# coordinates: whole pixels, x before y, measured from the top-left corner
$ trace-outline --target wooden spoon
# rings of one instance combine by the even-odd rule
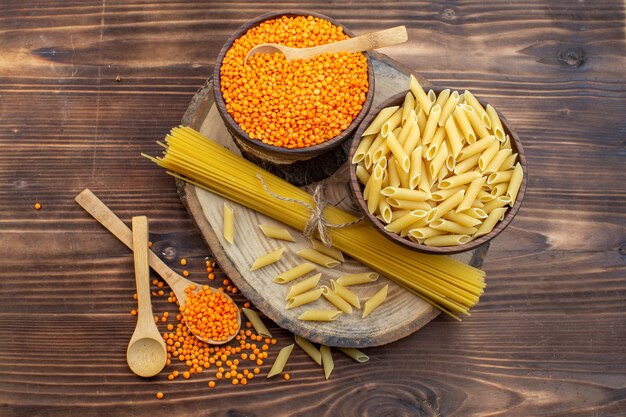
[[[108,230],[127,246],[132,250],[132,234],[130,229],[103,203],[87,188],[75,197],[76,202]],[[191,285],[196,285],[196,290],[200,289],[202,285],[190,281],[179,275],[172,270],[155,254],[149,249],[148,254],[149,265],[166,281],[176,296],[181,307],[185,307],[186,297],[185,289]],[[199,339],[207,343],[214,344],[223,344],[228,342],[236,336],[241,325],[241,313],[237,308],[237,331],[231,336],[224,340],[218,341],[211,339],[204,339],[196,335]],[[225,293],[223,293],[231,301],[233,300]]]
[[[244,61],[244,66],[247,62],[248,58],[257,53],[282,53],[288,61],[298,59],[307,59],[325,53],[336,53],[343,52],[352,53],[366,51],[394,45],[406,42],[408,38],[407,31],[405,25],[396,27],[363,35],[348,39],[314,47],[304,48],[295,48],[273,43],[260,44],[252,48],[247,54]]]
[[[138,318],[136,327],[127,348],[127,362],[131,370],[140,377],[151,377],[158,374],[165,366],[167,358],[166,346],[153,318],[149,286],[148,243],[148,221],[146,216],[132,217],[132,233],[134,257],[135,278],[138,297]]]

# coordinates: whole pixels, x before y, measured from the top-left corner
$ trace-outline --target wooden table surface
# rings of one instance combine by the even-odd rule
[[[45,0],[34,2],[3,0],[0,7],[0,416],[71,416],[156,415],[185,416],[626,416],[625,141],[626,132],[625,11],[622,1],[573,1],[323,2],[291,3],[269,2],[153,2],[145,0]],[[160,152],[156,142],[180,120],[190,100],[211,73],[220,46],[246,20],[267,11],[296,6],[320,12],[340,20],[359,33],[404,24],[409,29],[409,43],[382,51],[439,85],[459,89],[468,88],[501,110],[518,130],[529,160],[529,186],[522,209],[510,227],[493,242],[485,263],[488,287],[472,316],[459,323],[442,316],[413,335],[395,343],[366,350],[372,360],[361,365],[335,353],[336,369],[328,382],[310,359],[297,349],[289,367],[292,380],[256,378],[246,386],[219,385],[211,391],[206,385],[211,373],[169,382],[164,374],[147,381],[130,374],[125,362],[125,348],[134,327],[133,264],[131,253],[84,212],[72,199],[87,186],[127,222],[134,215],[147,214],[155,247],[179,272],[178,258],[187,257],[192,278],[205,281],[204,258],[210,255],[176,193],[174,181],[138,154]],[[272,326],[280,347],[290,342],[291,334]],[[162,296],[157,298],[154,312],[172,309]],[[166,393],[163,400],[154,398],[157,390]],[[39,212],[32,208],[37,200],[44,206]]]

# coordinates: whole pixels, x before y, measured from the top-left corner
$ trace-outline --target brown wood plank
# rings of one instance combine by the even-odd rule
[[[523,2],[479,1],[425,2],[309,2],[298,5],[336,18],[358,33],[404,24],[409,30],[409,43],[382,51],[440,86],[471,90],[500,109],[520,134],[529,162],[529,186],[520,212],[507,230],[493,241],[485,265],[488,287],[472,317],[459,324],[441,316],[413,336],[387,346],[367,350],[372,361],[359,365],[336,353],[336,369],[329,382],[322,379],[320,370],[298,349],[290,365],[292,381],[255,379],[247,387],[222,385],[209,393],[206,374],[189,380],[139,380],[126,369],[123,352],[132,332],[132,259],[128,251],[76,206],[72,197],[88,186],[127,222],[135,214],[148,214],[154,242],[190,258],[192,277],[203,277],[202,259],[209,254],[177,196],[173,181],[137,154],[160,152],[154,141],[179,122],[192,97],[212,71],[217,52],[230,33],[251,17],[294,4],[270,2],[179,2],[139,0],[5,1],[0,3],[0,338],[0,416],[228,415],[561,416],[623,416],[626,412],[626,329],[624,267],[626,191],[623,184],[626,99],[624,3],[614,0],[590,2],[532,0]],[[281,346],[288,343],[288,333],[273,327]],[[169,305],[160,297],[154,304],[159,313]],[[158,389],[167,393],[163,401],[153,397]],[[41,211],[31,209],[37,199],[44,205]]]

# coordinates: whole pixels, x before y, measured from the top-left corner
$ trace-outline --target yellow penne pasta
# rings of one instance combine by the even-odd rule
[[[328,380],[334,368],[334,364],[329,346],[321,345],[320,350],[321,353],[323,370],[324,370],[325,379]]]
[[[284,369],[286,365],[290,355],[294,347],[294,343],[281,349],[276,357],[276,359],[267,375],[267,378],[270,378],[281,373]]]
[[[469,183],[482,176],[481,172],[471,171],[465,173],[449,177],[439,183],[439,188],[442,189],[455,188]]]
[[[223,205],[223,216],[224,220],[223,227],[223,237],[228,243],[233,244],[234,242],[234,223],[235,221],[233,208],[225,202]]]
[[[493,159],[499,150],[500,143],[496,139],[492,144],[487,147],[480,155],[478,165],[479,169],[484,172],[488,165]]]
[[[460,152],[458,158],[459,161],[462,161],[467,158],[480,153],[489,147],[493,143],[496,141],[495,136],[489,135],[481,139],[470,145],[463,148]]]
[[[502,144],[501,149],[510,149],[512,148],[510,139],[509,135],[505,135],[505,140]]]
[[[392,221],[393,221],[396,210],[408,210],[406,211],[415,210],[430,210],[431,206],[427,203],[423,201],[414,201],[398,199],[391,197],[387,197],[386,200],[393,209],[392,216]]]
[[[307,310],[298,316],[298,320],[309,321],[321,321],[325,322],[332,321],[336,320],[342,313],[341,311],[337,310]]]
[[[456,209],[456,212],[461,212],[468,209],[472,207],[472,203],[477,199],[479,193],[482,189],[482,187],[486,179],[482,177],[477,178],[471,182],[466,191],[464,199],[462,201]]]
[[[446,159],[445,165],[447,169],[448,173],[453,172],[456,165],[456,161],[453,155],[451,154],[450,153]]]
[[[491,232],[497,223],[504,214],[508,208],[502,207],[501,208],[497,208],[491,211],[488,216],[483,222],[474,235],[474,238],[482,236]]]
[[[455,160],[463,147],[463,140],[460,134],[455,121],[453,117],[448,117],[448,119],[445,123],[444,128],[446,132],[446,138],[450,149],[450,153],[454,156]]]
[[[499,167],[496,167],[493,171],[493,172],[500,171],[505,171],[510,169],[513,168],[516,162],[518,154],[514,153],[515,154],[509,154]],[[510,150],[506,150],[504,151],[508,151]]]
[[[379,278],[379,274],[372,272],[367,272],[365,273],[361,273],[349,274],[343,275],[337,278],[336,282],[341,285],[345,287],[353,285],[365,284],[369,283],[374,282]]]
[[[409,91],[405,96],[404,103],[403,101],[402,109],[401,124],[404,126],[409,117],[411,111],[415,112],[414,111],[415,105],[415,99],[412,93],[412,92]]]
[[[388,289],[388,285],[386,285],[378,291],[369,299],[364,303],[362,317],[363,318],[367,317],[370,314],[386,300]]]
[[[369,180],[370,176],[370,174],[364,166],[359,164],[356,168],[356,175],[359,180],[362,184],[366,184]]]
[[[393,154],[397,164],[405,173],[409,172],[410,165],[410,161],[409,157],[402,146],[397,140],[396,136],[391,131],[386,138],[386,142],[389,148]]]
[[[445,214],[458,206],[463,199],[466,190],[460,190],[443,201],[437,206],[430,211],[427,216],[427,221],[430,223],[437,219],[441,217]]]
[[[332,291],[329,287],[325,286],[321,286],[322,291],[322,295],[332,304],[340,310],[347,314],[352,314],[352,306],[346,301],[338,295]]]
[[[450,220],[444,219],[436,219],[428,225],[435,230],[440,230],[449,233],[465,235],[470,235],[476,232],[477,228],[470,226],[463,226],[454,222]]]
[[[441,105],[442,109],[440,114],[440,118],[438,124],[440,126],[445,126],[453,112],[460,100],[460,97],[458,91],[453,91],[445,102],[445,103]]]
[[[497,152],[485,169],[482,170],[484,174],[489,174],[494,173],[498,171],[506,171],[512,167],[506,167],[504,163],[508,160],[511,155],[512,151],[511,149],[502,149]]]
[[[321,242],[319,240],[313,239],[311,242],[313,248],[319,252],[337,260],[341,262],[345,261],[343,254],[341,251],[333,247],[327,247]]]
[[[373,157],[374,152],[378,149],[385,140],[385,138],[379,133],[374,140],[366,152],[363,161],[365,166],[368,170],[371,168],[375,161]]]
[[[421,219],[426,217],[429,211],[421,210],[414,210],[410,212],[385,226],[385,231],[397,233],[406,227],[416,222]]]
[[[285,300],[288,300],[296,296],[314,288],[317,286],[321,277],[321,273],[318,273],[295,284],[290,287],[285,297]]]
[[[410,134],[412,129],[418,129],[417,124],[417,117],[412,115],[416,114],[411,109],[411,115],[407,121],[403,125],[397,137],[398,142],[403,146]]]
[[[387,187],[381,191],[381,194],[386,197],[399,199],[403,200],[418,201],[425,201],[431,198],[431,195],[423,191],[410,189],[411,188],[393,187]]]
[[[287,310],[307,304],[315,301],[320,298],[323,290],[321,288],[317,288],[297,295],[289,299],[285,308]]]
[[[490,195],[492,198],[487,201],[491,201],[496,198],[504,195],[509,187],[509,183],[507,182],[503,182],[501,183],[495,184],[491,190]]]
[[[506,196],[510,198],[510,205],[513,206],[515,202],[520,188],[522,183],[523,177],[523,171],[520,163],[518,162],[515,166],[510,180],[508,188],[506,192]]]
[[[481,155],[477,154],[462,161],[456,163],[454,170],[454,173],[458,175],[471,171],[475,167],[477,167],[478,161],[480,156]]]
[[[472,208],[466,211],[462,214],[466,214],[469,216],[479,219],[483,219],[487,218],[488,215],[480,208]]]
[[[409,231],[409,236],[416,238],[414,239],[424,240],[431,237],[442,235],[446,234],[446,232],[428,227],[422,227],[418,228],[415,228]]]
[[[442,108],[447,101],[451,93],[451,89],[443,89],[439,94],[436,99],[436,101],[432,104],[434,105],[438,105]]]
[[[509,204],[511,200],[508,196],[504,195],[496,198],[493,200],[489,202],[485,203],[482,209],[485,213],[490,214],[494,209],[503,207]]]
[[[394,157],[394,162],[396,169],[400,182],[401,187],[404,188],[409,188],[410,184],[409,177],[409,172],[407,172],[403,171],[399,165],[397,159],[396,161]]]
[[[420,108],[424,112],[426,116],[429,115],[432,105],[432,103],[426,92],[424,90],[421,85],[413,75],[411,75],[409,84],[411,92],[412,92],[416,99],[416,101]]]
[[[446,235],[435,236],[427,239],[424,242],[425,245],[430,246],[440,247],[445,246],[454,246],[464,244],[470,241],[471,237],[467,235],[451,235]]]
[[[388,186],[396,187],[400,186],[400,179],[395,162],[395,159],[392,155],[388,160],[387,166],[388,164],[387,173],[388,171],[389,184]]]
[[[376,137],[375,133],[370,135],[367,135],[362,137],[356,150],[353,157],[352,162],[354,164],[361,162],[364,158],[367,151],[371,146]]]
[[[356,294],[335,281],[336,280],[330,280],[331,287],[334,292],[357,309],[360,308],[360,300]]]
[[[446,134],[444,127],[437,127],[435,132],[425,153],[426,160],[432,160],[438,151],[441,144],[444,140]]]
[[[483,125],[487,129],[491,129],[492,125],[491,120],[487,113],[483,107],[470,91],[465,90],[463,96],[466,103],[473,108],[474,112],[478,115],[479,119]]]
[[[510,182],[512,175],[512,170],[507,170],[509,171],[498,171],[491,174],[487,177],[487,184],[493,185],[504,182]]]
[[[400,125],[402,117],[402,108],[398,108],[392,115],[383,125],[381,128],[380,133],[385,137]]]
[[[446,162],[450,159],[446,156],[446,160],[441,168],[438,172],[436,178],[432,179],[431,182],[431,187],[435,186],[445,178],[448,176],[449,171],[447,167]]]
[[[443,216],[446,220],[450,220],[462,226],[469,227],[473,227],[478,225],[482,222],[478,219],[470,216],[464,213],[459,213],[454,211],[450,211]]]
[[[496,197],[483,189],[484,190],[479,191],[479,193],[477,197],[480,201],[484,203],[492,200]]]
[[[461,190],[466,189],[462,186],[457,187],[445,189],[441,189],[434,192],[433,192],[431,197],[432,201],[437,202],[442,201],[446,199],[453,194]]]
[[[256,270],[272,264],[276,262],[281,259],[285,250],[284,246],[280,248],[275,250],[261,256],[256,259],[251,266],[250,271],[254,271]]]
[[[407,154],[410,154],[418,145],[421,139],[420,129],[418,125],[416,120],[414,121],[412,120],[408,122],[407,127],[410,129],[406,138],[402,143],[403,148]]]
[[[423,167],[420,177],[418,185],[418,189],[429,194],[432,188],[431,185],[431,180],[428,171],[428,169],[424,168]],[[410,187],[410,182],[408,186]]]
[[[437,153],[428,166],[428,170],[431,180],[437,177],[437,175],[445,164],[447,158],[449,154],[447,144],[443,143],[439,149]]]
[[[430,100],[432,105],[434,105],[436,101],[437,97],[436,93],[431,89],[430,88],[427,94]],[[431,110],[432,112],[432,108],[431,106]]]
[[[505,142],[505,135],[503,127],[500,119],[497,112],[494,107],[488,104],[486,108],[486,112],[490,120],[491,124],[490,128],[493,132],[499,142]]]
[[[410,158],[409,183],[409,188],[414,189],[418,186],[422,168],[422,146],[418,146],[412,151]]]
[[[340,262],[313,249],[308,248],[297,251],[296,254],[304,259],[322,266],[329,268],[333,268],[340,264]]]
[[[365,136],[373,134],[378,134],[380,131],[383,125],[399,108],[399,106],[391,106],[393,107],[383,108],[370,124],[367,129],[363,132],[362,136]]]
[[[295,242],[295,239],[291,235],[289,231],[283,228],[267,225],[259,225],[259,227],[263,233],[266,237],[281,240]]]
[[[378,206],[378,201],[380,197],[380,191],[382,186],[383,176],[383,169],[381,164],[377,163],[371,176],[369,182],[368,180],[367,188],[369,188],[367,196],[368,211],[373,214]]]
[[[339,350],[346,355],[356,361],[361,363],[369,361],[369,357],[365,354],[359,350],[355,348],[349,348],[337,347],[338,351]]]
[[[379,198],[379,204],[378,211],[383,221],[388,224],[393,220],[391,220],[392,216],[392,210],[389,204],[385,198],[381,198],[380,200]]]
[[[242,311],[257,333],[258,334],[265,338],[271,338],[272,334],[271,333],[261,319],[257,312],[253,310],[243,307]]]
[[[476,141],[476,135],[465,112],[458,104],[453,111],[452,115],[463,136],[467,142],[471,144]]]
[[[426,114],[421,108],[417,114],[417,119],[418,127],[420,132],[423,132],[426,126],[427,120],[427,116]]]
[[[438,122],[441,110],[441,107],[438,105],[434,105],[431,109],[425,126],[421,136],[422,144],[427,146],[431,141],[433,137],[438,126]]]
[[[316,266],[310,263],[305,262],[278,275],[273,279],[273,282],[283,284],[290,282],[315,270]]]
[[[294,338],[295,342],[303,351],[309,355],[314,362],[321,366],[322,364],[321,352],[308,340],[297,335],[295,335]]]

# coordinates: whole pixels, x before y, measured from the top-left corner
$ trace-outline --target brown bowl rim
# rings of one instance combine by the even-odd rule
[[[385,107],[396,105],[401,106],[408,89],[389,98],[374,108],[363,120],[355,134],[350,147],[348,157],[350,181],[350,188],[357,203],[366,218],[375,228],[380,233],[387,238],[405,247],[424,253],[440,255],[448,255],[472,250],[490,241],[502,232],[510,223],[518,212],[525,194],[527,183],[527,160],[519,137],[508,121],[500,112],[496,110],[506,133],[510,136],[511,146],[518,154],[518,158],[523,170],[523,180],[515,204],[507,212],[504,219],[498,223],[491,232],[465,244],[456,246],[434,247],[416,243],[406,238],[401,237],[397,234],[388,232],[384,228],[385,224],[369,212],[362,194],[362,187],[356,175],[356,165],[351,162],[360,141],[362,132],[366,129],[376,115]],[[432,87],[434,91],[438,94],[445,89]],[[482,99],[476,97],[484,108],[487,104]]]
[[[272,153],[288,155],[309,154],[319,155],[341,145],[357,129],[364,117],[368,114],[373,100],[375,88],[375,77],[371,57],[367,52],[364,53],[368,67],[368,91],[361,110],[346,129],[339,135],[320,144],[307,147],[290,149],[266,144],[258,140],[251,139],[248,135],[235,121],[225,108],[225,103],[221,91],[220,69],[225,55],[236,39],[243,35],[246,31],[264,21],[283,16],[311,16],[327,20],[337,26],[342,27],[344,32],[353,38],[355,34],[344,25],[334,19],[320,13],[303,10],[287,10],[270,12],[258,16],[248,21],[241,26],[230,36],[221,49],[216,62],[213,75],[213,82],[214,95],[218,111],[228,128],[233,130],[250,145],[258,149]]]

